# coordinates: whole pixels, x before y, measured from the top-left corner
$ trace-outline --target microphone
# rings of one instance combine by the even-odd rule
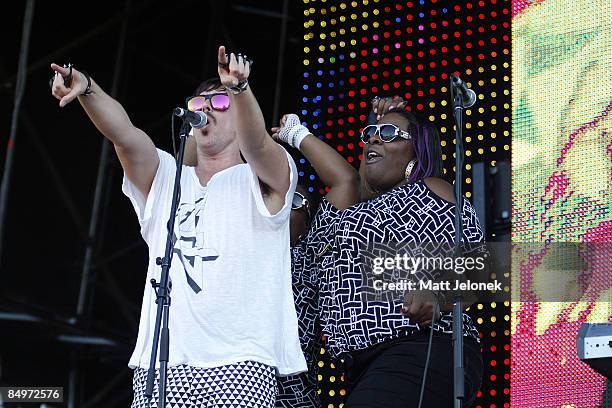
[[[196,111],[194,112],[178,107],[174,111],[174,115],[181,118],[186,122],[190,124],[194,128],[203,128],[207,124],[208,120],[207,115],[201,111]]]
[[[463,108],[468,108],[472,106],[476,101],[476,96],[475,92],[471,89],[469,89],[465,83],[455,74],[451,75],[452,81],[452,85],[456,88],[454,89],[463,95],[462,101],[463,103]]]

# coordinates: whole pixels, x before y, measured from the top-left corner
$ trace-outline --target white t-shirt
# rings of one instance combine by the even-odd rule
[[[181,178],[181,197],[175,224],[176,241],[170,271],[171,283],[169,321],[170,339],[169,366],[184,364],[206,368],[250,360],[276,367],[280,376],[306,371],[306,363],[299,343],[297,321],[291,285],[289,218],[292,198],[297,182],[297,170],[291,156],[287,154],[291,180],[283,208],[272,216],[264,203],[257,177],[248,164],[240,164],[216,173],[205,187],[201,186],[193,167],[183,166]],[[138,215],[142,235],[149,248],[149,260],[137,341],[129,366],[148,369],[157,307],[150,279],[160,280],[161,266],[156,265],[155,258],[164,256],[176,165],[174,157],[158,148],[160,163],[147,200],[125,176],[123,182],[123,191],[130,199]]]

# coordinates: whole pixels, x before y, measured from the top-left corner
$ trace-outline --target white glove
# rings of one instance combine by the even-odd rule
[[[296,114],[287,114],[286,117],[284,126],[280,130],[278,135],[279,139],[298,149],[302,141],[307,135],[311,133],[308,128],[302,125],[299,118]]]

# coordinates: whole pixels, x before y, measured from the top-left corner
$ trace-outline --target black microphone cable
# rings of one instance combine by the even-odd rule
[[[433,339],[433,326],[435,322],[435,317],[440,315],[440,306],[439,291],[436,295],[436,301],[432,317],[429,336],[427,352],[423,374],[418,406],[418,408],[421,408],[423,400],[425,387],[427,376],[429,364],[431,356],[431,351]]]

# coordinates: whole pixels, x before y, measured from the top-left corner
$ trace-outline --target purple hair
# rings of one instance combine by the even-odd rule
[[[442,172],[442,164],[439,134],[435,127],[417,118],[413,113],[400,109],[391,109],[387,113],[395,113],[400,115],[407,119],[409,123],[407,130],[412,136],[412,141],[414,148],[416,163],[412,170],[409,180],[410,183],[429,177],[440,177]]]

